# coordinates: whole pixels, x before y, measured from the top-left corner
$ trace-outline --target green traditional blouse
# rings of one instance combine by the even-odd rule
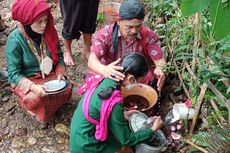
[[[13,31],[12,31],[8,37],[8,38],[5,51],[6,55],[6,59],[8,64],[8,81],[17,85],[21,79],[25,77],[32,76],[37,72],[41,72],[39,67],[39,63],[36,57],[29,47],[26,39],[19,30],[18,28]],[[63,54],[59,44],[58,49],[58,62],[53,68],[60,64],[64,65],[63,56]],[[51,55],[47,47],[46,49],[46,53],[51,59]],[[40,48],[35,44],[36,49],[38,53],[40,52]]]
[[[71,153],[112,153],[116,151],[121,149],[122,146],[134,146],[144,141],[150,137],[153,133],[151,129],[144,129],[134,133],[130,131],[127,120],[125,120],[124,115],[124,109],[121,102],[115,105],[111,114],[108,122],[108,140],[101,142],[95,139],[95,125],[91,123],[85,118],[83,113],[82,106],[85,95],[83,95],[76,110],[72,119],[70,130],[70,147]],[[100,85],[97,88],[93,94],[90,103],[89,109],[89,113],[90,117],[94,119],[99,120],[100,116],[100,110],[102,101],[97,95],[100,90],[110,86],[114,86],[115,82],[109,79],[104,79]]]

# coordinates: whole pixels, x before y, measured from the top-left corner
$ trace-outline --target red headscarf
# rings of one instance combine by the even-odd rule
[[[48,16],[48,20],[45,31],[44,35],[45,43],[47,44],[48,48],[51,53],[53,64],[56,64],[58,60],[58,35],[56,30],[54,26],[53,18],[49,5],[43,0],[15,0],[13,5],[12,8],[12,16],[13,20],[17,20],[17,21],[21,22],[22,25],[25,25],[32,24],[35,20],[44,15],[46,15]]]

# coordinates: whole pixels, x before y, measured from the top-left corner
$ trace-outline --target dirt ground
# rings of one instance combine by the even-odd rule
[[[69,79],[75,83],[71,100],[65,105],[56,113],[54,117],[49,120],[47,129],[41,129],[39,124],[36,119],[31,116],[24,111],[18,104],[18,100],[16,96],[12,94],[9,84],[6,82],[0,82],[0,153],[65,153],[69,152],[69,129],[72,116],[75,109],[78,101],[80,97],[76,93],[76,89],[82,84],[83,80],[83,76],[86,69],[86,60],[82,53],[83,51],[83,42],[81,37],[79,41],[74,41],[73,45],[73,49],[74,59],[77,66],[69,67],[67,69]],[[6,62],[4,52],[7,36],[13,28],[15,28],[16,23],[10,19],[10,6],[13,0],[5,0],[0,3],[0,8],[2,16],[7,26],[6,30],[0,33],[0,68],[6,68]],[[172,93],[173,86],[177,87],[179,82],[172,77],[168,77],[166,84],[165,92],[162,93],[161,100],[161,107],[159,111],[161,115],[165,115],[172,106],[172,102],[168,100],[170,93]],[[62,24],[62,20],[58,4],[53,6],[52,10],[55,20],[55,25],[58,32],[61,43],[63,46],[63,40],[61,34]],[[179,100],[184,100],[183,97],[179,97]],[[102,27],[104,25],[99,25],[98,28]]]
[[[9,84],[6,82],[0,82],[0,139],[0,153],[60,153],[64,153],[69,152],[69,129],[72,116],[75,109],[77,105],[79,98],[75,91],[82,83],[84,71],[86,70],[86,60],[82,53],[83,49],[83,42],[81,37],[79,41],[74,41],[73,46],[73,53],[76,64],[76,66],[71,67],[67,68],[68,75],[71,80],[75,83],[71,100],[58,111],[53,118],[48,121],[48,125],[47,129],[41,129],[39,124],[36,119],[25,112],[18,104],[18,100],[16,96],[12,94]],[[12,0],[5,0],[0,3],[0,8],[2,17],[5,21],[7,28],[6,30],[0,33],[0,69],[6,68],[6,62],[4,52],[7,36],[11,30],[15,27],[16,23],[10,19],[10,13],[9,8],[12,3]],[[59,8],[60,7],[55,5],[53,9],[53,14],[55,19],[56,25],[55,25],[59,35],[59,39],[61,40],[61,44],[63,44],[61,34],[62,24],[62,20]]]

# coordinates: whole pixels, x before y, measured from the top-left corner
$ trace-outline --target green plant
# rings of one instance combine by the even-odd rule
[[[182,11],[185,16],[188,16],[193,14],[197,12],[201,12],[205,9],[207,8],[210,14],[210,17],[212,25],[212,34],[214,34],[217,39],[221,39],[228,35],[230,33],[230,29],[228,28],[230,24],[230,0],[187,0],[182,0]]]
[[[99,23],[103,23],[104,21],[104,16],[103,12],[98,12],[97,19],[97,20]]]
[[[175,66],[175,62],[183,79],[184,86],[188,89],[189,95],[192,100],[192,104],[195,105],[200,94],[200,86],[210,80],[220,92],[228,99],[230,98],[230,87],[225,85],[223,81],[230,80],[230,35],[230,30],[228,27],[230,24],[230,0],[165,0],[167,1],[159,0],[154,1],[146,0],[146,4],[149,11],[147,23],[150,27],[156,31],[160,38],[161,44],[167,58],[167,71],[171,73],[178,71]],[[220,115],[226,119],[229,113],[223,101],[215,95],[212,91],[208,89],[205,94],[204,101],[208,103],[211,99],[215,101],[220,111],[217,113],[208,113],[206,118],[209,122],[210,126],[217,124],[217,116]],[[196,79],[194,79],[184,66],[186,62],[192,70]],[[163,14],[163,22],[156,23],[154,18],[158,17],[162,18]],[[208,111],[213,111],[212,105],[207,107]],[[165,16],[169,17],[165,21]],[[195,12],[197,15],[192,16]]]
[[[198,132],[198,133],[193,135],[192,137],[192,141],[196,144],[200,146],[208,147],[209,143],[208,145],[209,138],[210,140],[211,134],[209,132],[205,131],[200,131],[202,132]]]
[[[230,149],[230,127],[229,125],[228,125],[221,126],[214,126],[208,131],[203,131],[199,132],[196,134],[192,135],[192,140],[194,143],[207,149],[208,152],[217,153],[227,153]]]

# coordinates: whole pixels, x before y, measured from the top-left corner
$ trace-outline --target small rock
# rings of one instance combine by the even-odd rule
[[[6,105],[5,103],[3,107],[6,112],[7,112],[13,109],[15,106],[14,102],[10,101],[6,103]]]
[[[15,149],[18,148],[25,148],[25,144],[24,139],[23,139],[20,137],[15,137],[13,140],[10,148],[14,149],[15,147]]]
[[[4,136],[5,135],[9,134],[10,130],[9,126],[8,128],[7,126],[3,131]]]
[[[52,151],[48,148],[44,147],[42,148],[42,152],[47,152],[48,153]]]
[[[41,149],[36,147],[37,148],[34,147],[32,151],[32,153],[41,153]]]
[[[27,135],[27,128],[20,128],[16,130],[16,135],[19,136]]]
[[[10,98],[10,96],[6,95],[8,96],[4,96],[2,99],[3,102],[7,102]]]
[[[27,141],[29,145],[33,145],[37,143],[37,140],[33,137],[29,137]]]
[[[32,135],[37,138],[40,138],[45,136],[45,134],[43,130],[38,130],[34,131]]]
[[[61,137],[57,137],[56,140],[59,144],[64,144],[65,143],[65,139]]]
[[[58,124],[55,126],[55,130],[60,133],[64,133],[68,134],[68,129],[66,125],[62,124]]]
[[[8,125],[8,120],[4,120],[3,122],[2,120],[0,127],[3,129],[7,127]],[[0,111],[1,111],[1,110],[0,109]]]
[[[52,130],[48,132],[47,133],[48,137],[52,137],[56,135],[57,133],[57,131]]]
[[[5,146],[9,148],[12,142],[12,140],[6,140],[3,142],[4,146]]]
[[[29,149],[26,149],[22,152],[25,153],[33,153],[35,152]]]
[[[3,140],[4,136],[4,135],[1,131],[0,133],[0,141]],[[1,143],[0,142],[0,144],[1,144]]]

